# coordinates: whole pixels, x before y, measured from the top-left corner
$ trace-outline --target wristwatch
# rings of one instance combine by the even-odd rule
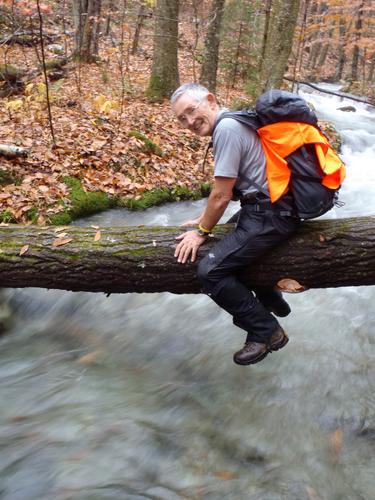
[[[201,236],[205,237],[209,236],[210,233],[203,230],[199,228],[197,229],[197,233]]]
[[[197,231],[200,236],[204,236],[205,237],[210,236],[208,235],[212,232],[209,230],[208,230],[202,226],[200,225],[199,224]]]

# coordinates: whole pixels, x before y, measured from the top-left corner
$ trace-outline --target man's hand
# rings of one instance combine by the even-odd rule
[[[181,240],[177,246],[174,255],[177,259],[179,263],[186,263],[191,254],[191,262],[194,262],[196,259],[198,249],[205,241],[206,237],[199,235],[196,230],[192,230],[184,233],[176,237],[177,240]]]

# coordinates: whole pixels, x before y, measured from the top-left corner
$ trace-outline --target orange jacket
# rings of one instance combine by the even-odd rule
[[[259,128],[257,132],[261,139],[266,158],[266,169],[271,201],[275,202],[284,194],[288,191],[288,185],[290,180],[291,172],[287,164],[286,158],[304,144],[315,144],[317,156],[322,170],[325,175],[322,180],[322,184],[331,189],[337,189],[345,178],[346,172],[345,166],[330,145],[327,139],[318,129],[311,125],[299,122],[279,122]]]

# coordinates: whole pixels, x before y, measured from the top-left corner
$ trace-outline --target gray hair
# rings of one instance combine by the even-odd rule
[[[174,91],[170,100],[173,105],[182,95],[186,94],[198,101],[202,100],[210,93],[207,88],[197,83],[188,83],[182,85]]]

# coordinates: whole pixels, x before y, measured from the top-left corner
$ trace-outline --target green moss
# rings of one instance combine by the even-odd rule
[[[204,184],[194,191],[186,187],[166,188],[154,189],[143,193],[136,199],[129,199],[121,200],[120,205],[132,210],[144,210],[164,203],[171,202],[189,200],[197,200],[208,195],[210,191],[210,187],[208,184]]]
[[[4,186],[6,185],[15,183],[17,179],[11,174],[8,172],[4,170],[0,169],[0,185]]]
[[[132,130],[129,133],[129,135],[135,137],[140,140],[145,144],[142,148],[143,152],[148,153],[152,153],[157,155],[161,157],[165,155],[164,154],[160,147],[157,145],[146,136],[138,131]]]
[[[116,206],[117,200],[109,197],[106,193],[98,191],[99,192],[85,192],[81,185],[81,181],[74,177],[64,177],[63,181],[70,189],[71,205],[62,212],[55,214],[50,217],[50,222],[54,225],[69,224],[72,220],[98,212],[103,211]]]
[[[148,97],[151,102],[161,102],[164,98],[169,97],[170,92],[168,88],[166,83],[158,76],[152,75],[149,81],[149,85],[145,93],[146,97]],[[176,84],[173,88],[177,88]]]
[[[35,207],[34,207],[27,211],[26,215],[28,220],[32,222],[34,224],[36,224],[38,219],[39,213],[37,208]]]
[[[7,210],[4,210],[6,211],[0,213],[0,222],[3,223],[14,223],[16,222],[11,212]]]
[[[13,65],[9,64],[0,64],[0,80],[2,81],[15,82],[16,80],[21,79],[24,75],[25,71]]]
[[[47,70],[58,69],[62,67],[67,64],[67,59],[65,58],[50,58],[52,59],[48,59],[45,61],[45,65]]]

